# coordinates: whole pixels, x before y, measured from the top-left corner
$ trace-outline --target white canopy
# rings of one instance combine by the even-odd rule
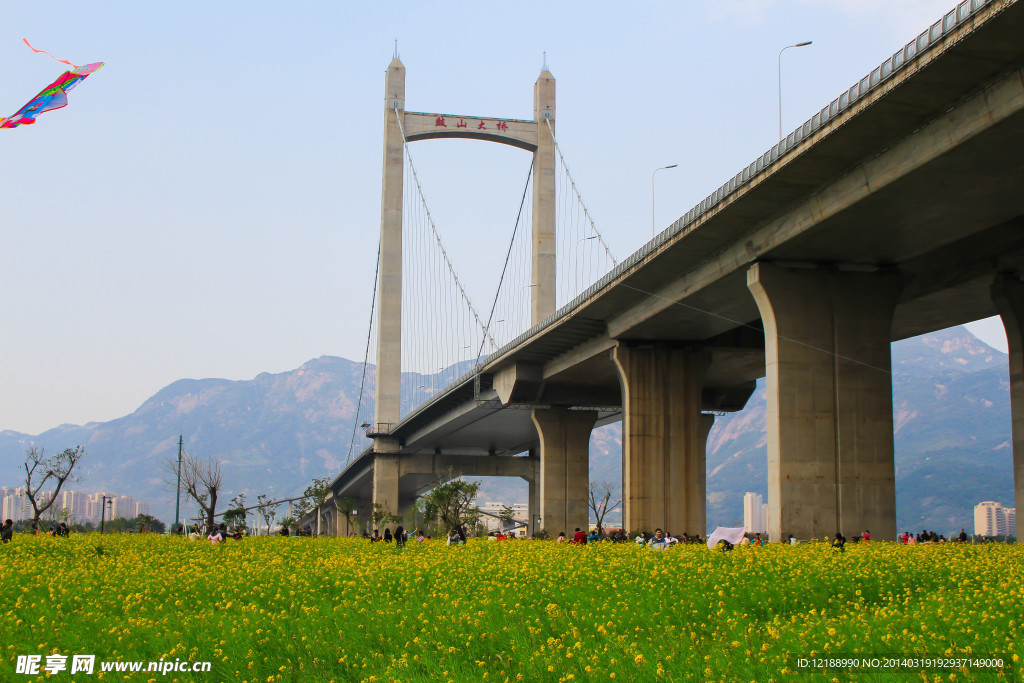
[[[734,545],[738,545],[741,541],[745,534],[745,527],[731,528],[718,526],[715,530],[708,538],[707,542],[709,549],[714,549],[717,544],[720,540],[725,540]]]

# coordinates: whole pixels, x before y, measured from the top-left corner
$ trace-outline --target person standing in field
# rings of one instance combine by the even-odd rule
[[[967,536],[963,527],[958,535],[958,539],[960,543],[966,543],[967,540]]]
[[[452,528],[449,533],[447,537],[446,546],[456,546],[460,545],[461,537],[457,529]]]
[[[648,544],[650,548],[659,549],[666,549],[669,544],[662,529],[658,528],[655,531],[654,537],[650,540]]]
[[[404,548],[406,543],[406,539],[405,532],[403,526],[400,525],[396,528],[394,536],[396,544],[396,548]]]
[[[7,519],[4,523],[2,527],[0,527],[0,542],[5,544],[12,542],[13,530],[13,523],[12,519]]]

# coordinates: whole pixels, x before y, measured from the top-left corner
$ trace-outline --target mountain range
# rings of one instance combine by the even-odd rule
[[[226,499],[243,491],[252,501],[259,492],[282,498],[300,492],[313,477],[337,473],[346,461],[352,436],[363,365],[340,358],[323,356],[283,374],[261,374],[251,380],[181,379],[160,390],[130,415],[107,422],[60,426],[37,435],[0,430],[0,484],[17,487],[25,449],[34,444],[53,452],[82,443],[87,452],[75,489],[132,495],[150,502],[155,516],[172,519],[175,499],[162,465],[177,456],[178,434],[184,435],[185,450],[198,456],[215,455],[224,463]],[[1014,506],[1007,356],[979,341],[964,328],[958,327],[895,343],[892,348],[897,514],[899,530],[933,529],[942,533],[973,527],[973,507],[983,499]],[[760,493],[767,501],[766,410],[763,379],[744,410],[718,417],[708,439],[708,525],[742,526],[742,502],[745,491]],[[591,442],[591,480],[621,483],[621,425],[617,423],[594,430]],[[526,486],[521,480],[485,479],[481,497],[507,503],[526,502]],[[357,438],[356,451],[365,442]]]

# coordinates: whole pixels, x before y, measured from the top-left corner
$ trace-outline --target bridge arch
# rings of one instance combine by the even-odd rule
[[[421,140],[449,138],[481,140],[507,145],[530,152],[536,153],[538,149],[538,134],[549,135],[535,120],[498,119],[489,117],[471,117],[411,112],[405,112],[404,117],[405,140],[409,142]]]

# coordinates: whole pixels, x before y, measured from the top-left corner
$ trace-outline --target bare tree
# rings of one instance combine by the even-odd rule
[[[48,510],[56,501],[61,488],[66,481],[77,481],[78,477],[72,477],[72,470],[85,455],[85,449],[80,445],[73,448],[69,448],[54,456],[46,457],[44,449],[33,446],[26,451],[26,459],[24,466],[26,473],[26,492],[33,509],[33,523],[38,525],[42,514]],[[44,503],[41,489],[50,481],[56,486],[49,498]]]
[[[603,521],[607,515],[618,507],[621,503],[621,497],[613,502],[611,500],[615,490],[614,486],[608,482],[598,483],[594,481],[590,481],[588,487],[588,502],[592,515],[596,520],[597,532],[599,536],[603,534]]]
[[[201,460],[183,451],[181,465],[181,485],[186,494],[198,504],[205,515],[208,528],[213,528],[217,501],[220,492],[223,487],[223,475],[220,463],[210,455]],[[164,463],[164,471],[169,477],[166,482],[173,486],[178,469],[178,459],[168,457]]]

